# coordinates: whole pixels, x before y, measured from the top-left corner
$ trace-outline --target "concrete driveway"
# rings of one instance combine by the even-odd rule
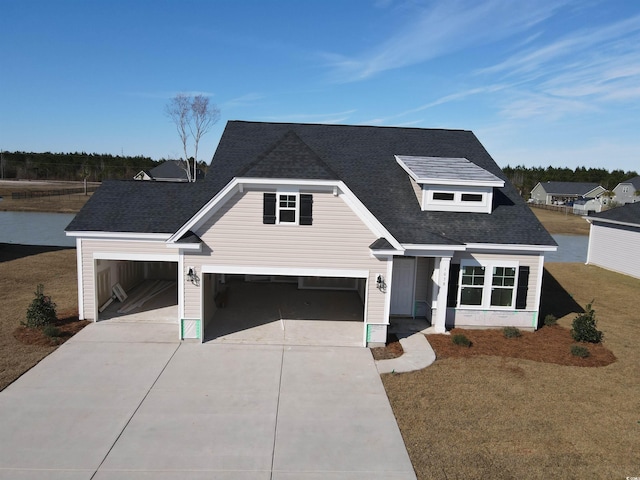
[[[366,348],[306,346],[205,344],[179,343],[175,338],[175,325],[110,323],[91,324],[0,394],[0,479],[210,479],[412,479],[416,478],[370,352]]]

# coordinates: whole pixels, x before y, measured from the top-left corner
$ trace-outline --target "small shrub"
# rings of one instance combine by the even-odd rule
[[[544,321],[544,325],[547,326],[552,326],[557,324],[557,319],[553,314],[549,314],[545,316]]]
[[[55,321],[57,317],[56,308],[56,304],[52,302],[50,297],[44,295],[44,286],[39,284],[35,293],[35,296],[27,310],[26,317],[26,321],[25,325],[30,328],[38,328],[46,326]]]
[[[471,341],[463,334],[454,334],[452,337],[452,342],[456,345],[467,347],[471,347]]]
[[[581,358],[585,358],[589,357],[590,353],[587,347],[579,345],[572,345],[571,348],[571,354],[573,355]]]
[[[53,338],[56,337],[60,337],[61,333],[61,330],[55,326],[51,324],[49,324],[44,327],[42,331],[45,336]]]
[[[504,328],[503,329],[503,334],[505,338],[516,338],[521,336],[521,333],[519,329],[515,327],[506,327]]]
[[[596,325],[595,311],[592,309],[592,305],[590,302],[586,307],[584,313],[580,314],[573,320],[571,333],[574,340],[581,342],[600,343],[603,337],[603,332],[597,330]]]

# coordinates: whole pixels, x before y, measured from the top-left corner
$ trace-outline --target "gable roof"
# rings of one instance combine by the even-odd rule
[[[632,184],[633,186],[636,190],[640,190],[640,176],[637,176],[619,183],[618,185],[627,184]]]
[[[399,243],[419,245],[458,245],[469,243],[532,245],[547,246],[556,244],[472,132],[457,130],[229,121],[211,163],[211,173],[202,182],[178,183],[124,181],[105,181],[68,227],[66,231],[102,231],[106,232],[175,233],[184,225],[209,201],[235,178],[320,179],[342,181]],[[396,161],[396,156],[463,158],[504,182],[504,187],[494,188],[494,207],[491,214],[460,212],[423,212],[413,190],[410,176]]]
[[[579,182],[570,182],[549,181],[545,182],[539,182],[547,194],[570,195],[575,195],[582,196],[601,186],[597,183]]]
[[[446,244],[479,243],[541,245],[555,245],[554,241],[540,223],[472,132],[461,130],[428,129],[387,127],[230,121],[226,126],[211,164],[213,175],[207,176],[203,184],[208,186],[212,195],[218,192],[234,178],[245,171],[274,145],[293,133],[343,182],[399,242],[410,244]],[[493,213],[489,214],[461,212],[423,212],[411,184],[411,178],[395,160],[396,156],[464,158],[505,182],[504,187],[495,189]]]
[[[590,221],[602,221],[606,223],[613,223],[637,226],[640,226],[640,202],[636,202],[617,207],[598,213],[591,214],[586,218]]]

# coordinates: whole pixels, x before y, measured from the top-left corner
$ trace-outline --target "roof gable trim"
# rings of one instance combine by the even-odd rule
[[[336,180],[273,179],[265,178],[234,178],[190,219],[172,235],[167,239],[167,243],[175,243],[190,230],[195,230],[220,208],[237,192],[246,186],[261,186],[265,187],[294,186],[302,187],[307,186],[317,186],[336,187],[334,193],[342,199],[377,237],[385,237],[396,250],[404,250],[400,244],[382,224],[365,206],[342,181]]]

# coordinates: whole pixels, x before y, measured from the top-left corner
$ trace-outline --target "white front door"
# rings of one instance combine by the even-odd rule
[[[413,316],[415,265],[415,258],[411,257],[393,257],[393,264],[391,290],[391,298],[390,315],[396,315]]]

